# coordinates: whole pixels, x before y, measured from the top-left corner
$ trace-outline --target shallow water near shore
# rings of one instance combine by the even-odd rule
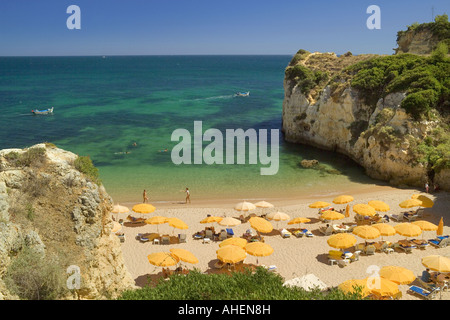
[[[288,56],[115,56],[111,57],[64,57],[0,58],[0,68],[6,71],[0,75],[0,107],[2,111],[0,136],[1,148],[22,148],[46,141],[80,155],[89,155],[100,171],[101,180],[115,202],[137,202],[142,200],[142,191],[146,189],[152,202],[184,201],[184,188],[189,187],[192,199],[270,199],[288,196],[315,194],[332,195],[346,190],[379,183],[365,176],[363,169],[345,157],[306,146],[286,143],[280,131],[279,144],[279,169],[276,175],[262,177],[260,170],[263,164],[223,165],[175,165],[171,158],[171,150],[177,143],[170,140],[173,131],[182,127],[193,133],[193,121],[202,121],[204,130],[214,127],[224,133],[226,129],[281,129],[284,70],[292,57]],[[317,159],[327,170],[304,169],[299,164],[302,159]],[[54,107],[54,114],[50,116],[33,116],[30,109],[43,109]],[[235,97],[235,92],[250,91],[249,97]]]

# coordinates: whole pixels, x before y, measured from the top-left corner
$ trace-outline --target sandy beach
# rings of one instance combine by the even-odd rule
[[[410,253],[396,251],[390,254],[378,252],[371,256],[361,255],[359,260],[344,267],[335,264],[331,266],[328,262],[328,251],[333,249],[327,243],[328,237],[319,232],[318,227],[326,225],[319,218],[318,209],[308,208],[309,204],[319,200],[331,203],[335,196],[302,197],[296,198],[247,200],[253,202],[264,200],[271,202],[276,207],[269,209],[258,208],[252,212],[258,215],[275,211],[287,213],[291,218],[304,217],[311,219],[311,222],[300,225],[311,231],[314,237],[297,237],[283,238],[278,230],[289,227],[286,221],[272,221],[275,230],[268,234],[262,234],[264,241],[274,247],[274,253],[270,256],[258,258],[258,264],[273,265],[277,267],[276,271],[286,280],[312,273],[330,287],[336,286],[348,279],[362,279],[374,274],[365,272],[371,266],[383,267],[393,265],[408,268],[419,277],[425,268],[421,263],[421,258],[430,255],[439,255],[450,257],[450,245],[443,249],[430,246],[423,250],[415,249]],[[146,258],[151,253],[162,251],[168,252],[172,248],[183,248],[192,252],[200,262],[194,265],[182,264],[189,269],[197,268],[204,272],[212,269],[217,260],[216,251],[219,247],[219,242],[204,243],[200,240],[194,240],[192,235],[208,226],[199,222],[209,214],[224,217],[237,217],[242,214],[232,208],[242,199],[224,199],[220,201],[192,200],[192,204],[185,204],[182,193],[179,200],[175,202],[154,204],[157,210],[151,214],[143,215],[132,213],[134,217],[149,217],[154,215],[181,218],[190,228],[186,230],[173,229],[169,224],[133,226],[126,224],[122,229],[127,239],[122,244],[124,260],[129,271],[139,286],[145,285],[148,277],[153,278],[161,275],[161,268],[151,265]],[[383,186],[378,186],[351,192],[344,191],[340,194],[351,194],[355,200],[350,203],[350,207],[358,203],[366,203],[371,200],[382,200],[390,206],[390,210],[387,214],[398,214],[407,210],[399,207],[399,203],[417,193],[423,194],[423,190],[409,189],[400,189]],[[450,193],[442,192],[426,195],[435,201],[434,207],[425,209],[423,219],[437,225],[442,216],[444,220],[444,235],[450,234],[450,228],[448,224],[450,220]],[[161,234],[178,235],[178,233],[187,233],[187,243],[163,245],[149,242],[143,243],[136,239],[137,233],[157,232]],[[233,227],[235,235],[240,237],[247,229],[251,229],[249,222]],[[406,293],[409,285],[400,285],[403,300],[411,300],[420,298]],[[330,223],[354,222],[355,213],[351,209],[349,218]],[[424,231],[423,239],[433,239],[436,235],[436,231]],[[403,239],[404,236],[396,235],[383,238],[392,242]],[[243,262],[257,264],[257,257],[249,255]],[[449,291],[437,295],[436,299],[450,299]],[[333,207],[338,210],[346,208],[344,203]],[[213,224],[217,231],[226,228],[217,224]],[[120,203],[131,208],[134,203]],[[366,240],[355,236],[360,244]],[[120,214],[119,219],[124,219],[128,214]],[[394,226],[398,223],[392,220],[388,223]]]

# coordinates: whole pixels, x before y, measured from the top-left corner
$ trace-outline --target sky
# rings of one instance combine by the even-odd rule
[[[423,23],[432,21],[432,15],[450,14],[450,0],[419,1],[415,0],[318,0],[314,1],[292,0],[127,0],[0,0],[0,56],[142,55],[231,54],[293,55],[300,49],[311,51],[361,54],[365,53],[392,54],[396,44],[396,33],[415,22]],[[80,7],[80,29],[68,29],[66,22],[72,16],[66,10],[71,4]],[[380,9],[380,29],[368,29],[367,22],[374,12],[367,13],[367,7],[377,5]]]

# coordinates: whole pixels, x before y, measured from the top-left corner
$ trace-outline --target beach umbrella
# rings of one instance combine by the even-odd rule
[[[187,224],[185,222],[178,218],[168,218],[167,220],[168,224],[174,228],[179,229],[187,229],[189,228]]]
[[[115,206],[114,204],[112,211],[110,212],[115,213],[125,213],[129,212],[129,208],[124,206],[122,206],[118,204],[116,204]]]
[[[268,244],[261,242],[250,242],[245,245],[244,250],[249,254],[253,256],[259,257],[263,257],[271,255],[274,251],[274,249]],[[257,259],[257,264],[258,262],[258,257]]]
[[[402,208],[410,208],[423,205],[422,204],[422,201],[421,201],[417,199],[408,199],[403,201],[398,205]]]
[[[416,199],[422,202],[421,207],[430,208],[432,208],[434,204],[434,203],[431,199],[424,195],[414,194],[413,194],[411,198],[412,199]]]
[[[277,221],[277,228],[278,226],[278,222],[281,221],[285,221],[290,219],[290,216],[285,213],[281,212],[277,211],[279,212],[273,212],[268,214],[266,217],[268,220],[272,220]]]
[[[288,222],[288,225],[298,224],[310,222],[311,220],[307,218],[301,217],[296,217],[298,218],[294,218]]]
[[[236,263],[242,261],[246,258],[246,252],[243,248],[233,245],[228,245],[226,246],[221,247],[216,251],[217,255],[217,258],[221,261],[225,263]]]
[[[398,284],[403,284],[401,285],[409,284],[415,280],[416,276],[413,271],[410,270],[403,267],[395,266],[385,266],[380,269],[379,274],[382,277]]]
[[[331,204],[326,202],[320,201],[316,201],[318,202],[315,202],[309,205],[310,208],[324,208],[330,206]]]
[[[319,217],[323,220],[337,220],[344,219],[345,217],[344,215],[338,212],[334,211],[326,211]]]
[[[158,225],[161,224],[167,223],[168,222],[168,218],[167,217],[157,216],[153,216],[153,217],[146,219],[145,222],[146,224],[157,225],[157,231],[159,234],[159,229]]]
[[[241,202],[235,205],[234,209],[238,211],[250,211],[256,209],[256,206],[252,203],[245,201],[243,202]]]
[[[345,217],[350,217],[350,207],[348,203],[345,210]]]
[[[223,218],[218,224],[222,226],[233,227],[241,224],[241,221],[237,219],[230,217],[225,217],[227,218]]]
[[[223,217],[214,216],[210,216],[208,217],[207,217],[200,221],[200,223],[204,224],[207,223],[212,223],[219,222],[223,220]]]
[[[249,222],[252,228],[253,228],[257,231],[263,233],[270,233],[273,229],[273,228],[272,224],[268,221],[260,217],[253,217],[249,219]]]
[[[150,204],[144,203],[140,203],[142,204],[138,204],[132,207],[132,210],[137,213],[146,214],[154,212],[156,209],[155,207]]]
[[[406,237],[415,237],[421,234],[422,233],[422,229],[418,226],[411,223],[405,223],[407,222],[403,223],[397,224],[394,228],[398,234],[402,235]]]
[[[122,226],[122,225],[115,221],[113,221],[113,226],[111,230],[112,233],[116,233],[121,230]]]
[[[148,262],[156,266],[165,267],[176,265],[179,261],[179,258],[172,254],[167,252],[158,252],[148,255]]]
[[[442,237],[443,233],[443,229],[444,225],[443,218],[442,216],[438,225],[438,228],[436,232],[437,235],[441,235]]]
[[[360,215],[365,216],[373,216],[376,214],[376,210],[371,206],[367,204],[357,204],[353,206],[353,211]]]
[[[372,200],[368,202],[368,205],[372,207],[377,211],[382,212],[386,212],[390,210],[390,209],[389,205],[382,201],[378,200]]]
[[[259,201],[261,202],[258,202],[254,204],[256,207],[265,208],[270,208],[274,207],[274,205],[268,202],[264,201]]]
[[[424,266],[434,271],[445,273],[446,273],[450,272],[450,258],[445,257],[438,255],[430,255],[430,256],[423,257],[421,261]]]
[[[379,230],[382,237],[385,236],[392,236],[396,234],[396,231],[394,227],[388,224],[384,223],[378,223],[371,225],[371,226]]]
[[[414,224],[418,226],[423,230],[421,231],[437,231],[438,227],[438,226],[434,224],[427,221],[421,220],[417,220],[419,221],[415,221],[411,223]]]
[[[358,226],[353,229],[352,233],[364,239],[373,239],[378,238],[381,234],[379,230],[378,229],[371,226],[365,225],[361,225],[363,226]]]
[[[363,297],[367,296],[370,292],[366,285],[366,280],[362,279],[349,279],[351,280],[347,280],[340,284],[338,286],[339,289],[346,293],[351,293],[356,292],[356,288],[361,288],[361,294]]]
[[[342,195],[333,199],[333,203],[338,204],[345,204],[353,201],[355,199],[352,196],[348,195]]]
[[[398,284],[392,281],[382,277],[369,277],[365,279],[365,280],[367,284],[366,284],[370,291],[380,296],[393,296],[399,293],[400,289]]]
[[[248,242],[246,239],[238,237],[233,237],[222,241],[219,243],[219,247],[221,247],[229,245],[234,245],[239,247],[244,248],[245,246]]]
[[[170,252],[180,260],[185,262],[193,264],[197,264],[199,261],[192,252],[189,251],[185,249],[179,248],[174,248],[170,249]]]
[[[354,246],[357,241],[357,240],[353,235],[345,233],[339,233],[330,236],[327,241],[328,245],[329,245],[334,248],[343,249],[345,249]]]

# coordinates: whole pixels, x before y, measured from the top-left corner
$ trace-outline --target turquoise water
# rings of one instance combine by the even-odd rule
[[[2,113],[0,120],[0,148],[24,147],[46,141],[80,155],[89,155],[100,170],[101,178],[108,192],[116,202],[141,201],[142,189],[147,189],[152,202],[183,200],[184,194],[179,192],[189,186],[193,198],[262,198],[266,199],[313,192],[330,193],[336,192],[344,186],[356,186],[361,183],[371,183],[360,168],[346,158],[305,146],[285,143],[280,131],[280,164],[278,174],[271,176],[260,176],[261,165],[174,165],[171,159],[171,150],[178,143],[171,141],[172,131],[182,127],[193,133],[193,121],[203,121],[203,129],[216,128],[225,133],[225,129],[281,129],[284,70],[290,60],[291,56],[131,56],[125,57],[30,57],[0,58],[0,106]],[[342,174],[330,174],[299,167],[301,159],[317,159],[328,167],[339,170]],[[31,109],[45,109],[52,106],[55,110],[52,116],[32,116]],[[250,91],[249,97],[235,97],[234,92]]]

